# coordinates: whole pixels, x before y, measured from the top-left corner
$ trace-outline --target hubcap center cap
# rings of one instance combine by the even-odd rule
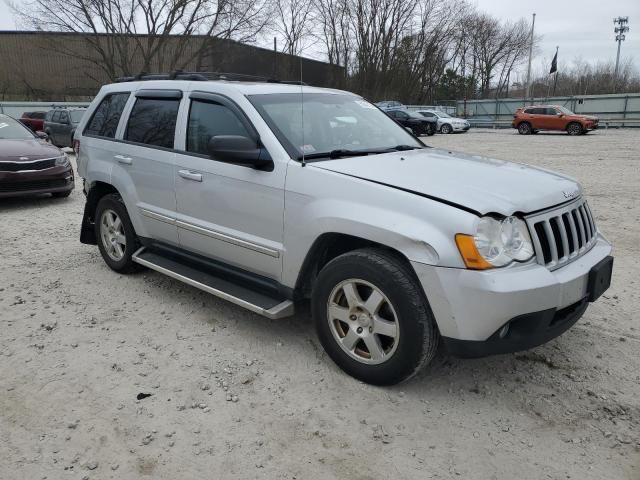
[[[357,324],[362,327],[369,327],[371,322],[371,318],[369,314],[365,313],[360,313],[357,317]]]

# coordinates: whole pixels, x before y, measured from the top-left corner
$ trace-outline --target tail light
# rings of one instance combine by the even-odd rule
[[[77,157],[79,155],[80,147],[80,141],[76,139],[76,140],[73,141],[73,149]]]

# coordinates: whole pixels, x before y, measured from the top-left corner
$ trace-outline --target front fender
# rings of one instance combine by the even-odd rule
[[[283,264],[282,283],[291,287],[295,286],[298,274],[309,251],[317,238],[326,233],[338,233],[360,238],[387,246],[402,253],[409,261],[456,268],[464,268],[464,264],[455,244],[455,234],[472,231],[477,217],[473,214],[446,204],[387,186],[321,169],[291,165],[288,172],[285,199],[285,219],[284,242],[286,248]]]

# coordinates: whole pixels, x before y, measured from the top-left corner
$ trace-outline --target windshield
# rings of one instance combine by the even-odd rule
[[[437,112],[433,112],[441,118],[453,118],[450,115],[444,112],[440,111],[435,111]]]
[[[566,115],[574,115],[574,113],[570,110],[562,106],[556,106],[555,108],[561,112]]]
[[[71,112],[70,110],[71,121],[74,123],[79,123],[81,120],[85,112],[85,110],[72,110]]]
[[[369,153],[380,153],[394,149],[422,148],[423,144],[372,104],[356,96],[344,94],[310,93],[294,94],[265,94],[248,96],[250,100],[287,150],[292,157],[298,159],[307,155],[317,158],[335,158],[342,156],[334,152],[347,152],[351,154],[362,151]]]
[[[0,140],[18,139],[19,140],[33,139],[34,135],[25,127],[21,124],[15,120],[9,117],[4,116],[0,116]]]

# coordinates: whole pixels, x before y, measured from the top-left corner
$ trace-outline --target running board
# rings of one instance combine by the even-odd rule
[[[295,306],[291,300],[279,299],[229,281],[197,267],[180,262],[173,258],[169,258],[158,252],[149,250],[145,247],[142,247],[132,255],[132,260],[139,264],[214,295],[256,313],[271,319],[277,319],[293,315]]]

